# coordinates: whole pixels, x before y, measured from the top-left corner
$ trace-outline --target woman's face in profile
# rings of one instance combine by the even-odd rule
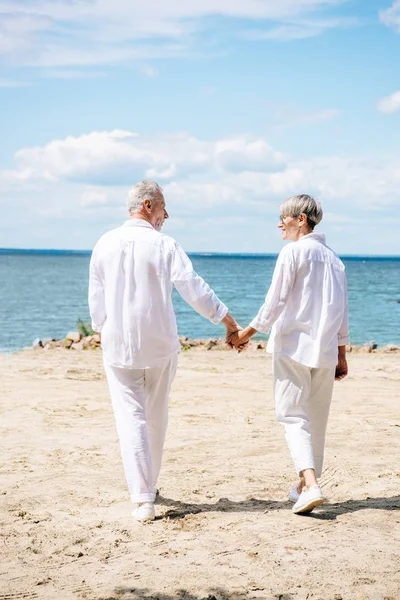
[[[282,235],[282,239],[288,241],[296,241],[299,239],[300,229],[299,217],[285,216],[281,214],[280,221],[278,227],[281,231]]]

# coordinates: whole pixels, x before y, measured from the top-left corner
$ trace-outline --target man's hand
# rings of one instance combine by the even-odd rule
[[[338,352],[338,362],[336,367],[335,376],[335,381],[339,381],[345,378],[348,374],[348,367],[346,357],[346,347],[344,346],[340,346]]]
[[[232,348],[235,346],[235,342],[238,334],[239,329],[235,330],[229,330],[227,327],[226,334],[225,343]]]
[[[233,345],[237,348],[239,353],[245,348],[246,348],[251,338],[257,331],[249,326],[245,329],[241,329],[237,332],[235,336],[232,337],[232,341]]]
[[[228,331],[227,329],[226,341],[225,339],[226,344],[230,346],[232,348],[237,348],[241,347],[241,349],[244,349],[248,344],[249,343],[245,343],[241,345],[240,345],[238,341],[238,337],[243,330],[240,326],[236,331]]]
[[[238,351],[238,353],[240,353],[245,349],[247,348],[249,344],[250,338],[246,332],[246,330],[241,329],[236,335],[233,341],[233,344]]]
[[[236,339],[238,334],[242,329],[234,318],[229,312],[222,321],[226,327],[226,336],[225,343],[232,348],[236,346]]]

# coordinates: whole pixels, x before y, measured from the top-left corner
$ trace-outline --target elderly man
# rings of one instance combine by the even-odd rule
[[[168,419],[168,397],[177,367],[177,357],[180,347],[171,295],[174,286],[188,304],[215,324],[223,322],[227,330],[227,337],[240,329],[226,307],[202,278],[195,273],[191,261],[176,241],[159,231],[168,215],[162,190],[155,181],[141,181],[132,188],[128,196],[129,219],[121,226],[103,235],[94,248],[90,265],[89,304],[93,329],[101,334],[104,366],[110,392],[125,473],[131,498],[136,508],[132,514],[139,521],[153,520],[155,516],[154,505]]]
[[[240,349],[257,331],[267,333],[272,328],[267,350],[273,354],[273,378],[275,405],[277,420],[284,425],[286,438],[296,471],[300,478],[289,494],[289,500],[294,501],[293,512],[297,514],[309,512],[325,501],[316,478],[321,476],[324,452],[325,435],[334,381],[343,379],[347,375],[346,346],[349,342],[347,315],[347,290],[344,264],[326,244],[324,235],[313,232],[315,226],[321,221],[323,214],[320,204],[308,195],[299,195],[287,199],[280,207],[281,213],[279,227],[282,232],[282,239],[295,242],[284,247],[279,255],[271,284],[264,303],[256,317],[247,328],[231,337],[230,341]]]

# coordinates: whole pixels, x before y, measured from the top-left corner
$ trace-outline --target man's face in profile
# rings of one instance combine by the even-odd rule
[[[161,230],[165,220],[169,218],[164,197],[162,193],[160,193],[157,202],[152,204],[151,223],[156,230],[159,231]]]

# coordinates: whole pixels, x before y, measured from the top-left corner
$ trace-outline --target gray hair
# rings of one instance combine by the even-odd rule
[[[286,199],[280,206],[280,211],[281,215],[286,216],[296,217],[301,214],[305,214],[307,218],[307,224],[312,229],[322,221],[323,213],[320,203],[309,195],[301,194]]]
[[[150,180],[142,180],[132,187],[128,194],[127,203],[129,214],[131,215],[139,211],[142,207],[144,200],[148,199],[157,202],[162,194],[162,189],[157,182]]]

